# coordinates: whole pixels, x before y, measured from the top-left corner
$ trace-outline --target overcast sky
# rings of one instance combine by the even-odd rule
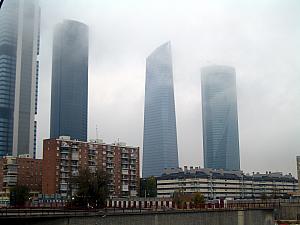
[[[38,155],[42,156],[42,139],[49,138],[50,128],[50,112],[52,49],[53,27],[64,19],[73,19],[86,23],[90,27],[88,138],[96,138],[96,125],[98,125],[99,135],[107,143],[113,142],[119,139],[131,145],[143,146],[143,118],[145,74],[145,59],[157,47],[167,41],[171,41],[173,54],[174,82],[179,155],[180,165],[203,166],[200,67],[212,64],[230,65],[236,68],[239,122],[241,169],[247,172],[258,171],[279,171],[296,173],[296,156],[300,154],[300,1],[296,0],[206,0],[118,0],[41,0],[41,40],[39,98],[38,107]]]

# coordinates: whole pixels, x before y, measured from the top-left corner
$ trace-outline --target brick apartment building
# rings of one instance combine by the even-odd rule
[[[18,185],[27,186],[31,192],[35,192],[40,193],[42,190],[42,159],[35,159],[31,158],[27,155],[21,155],[17,157],[11,156],[6,156],[0,159],[0,192],[8,193],[10,188],[18,184]]]
[[[42,192],[49,195],[56,194],[66,197],[71,195],[70,182],[71,178],[78,175],[80,168],[88,167],[93,171],[96,167],[102,169],[111,175],[109,186],[110,196],[117,197],[136,196],[139,189],[139,181],[140,177],[139,164],[139,147],[134,147],[128,146],[124,143],[120,143],[108,144],[104,143],[100,140],[85,142],[76,140],[72,140],[67,136],[63,136],[57,139],[46,139],[43,143],[43,171]]]

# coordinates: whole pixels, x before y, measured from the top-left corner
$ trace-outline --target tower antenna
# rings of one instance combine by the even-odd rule
[[[98,125],[96,123],[96,138],[98,141],[99,136],[98,138]]]

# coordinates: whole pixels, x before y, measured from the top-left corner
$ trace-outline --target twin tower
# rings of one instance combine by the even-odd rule
[[[156,176],[160,176],[165,168],[175,168],[179,167],[178,156],[176,122],[174,94],[172,60],[171,48],[170,41],[157,48],[146,60],[146,74],[145,97],[144,120],[143,172],[143,177]],[[239,142],[236,85],[235,69],[227,66],[208,66],[201,70],[202,110],[203,134],[204,160],[204,168],[231,170],[240,170]]]

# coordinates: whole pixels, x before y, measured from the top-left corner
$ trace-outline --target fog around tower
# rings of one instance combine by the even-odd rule
[[[203,166],[200,68],[212,64],[230,65],[236,69],[241,165],[241,169],[247,172],[258,171],[279,171],[296,173],[296,157],[300,150],[300,21],[300,2],[296,0],[253,0],[249,1],[229,0],[202,1],[192,0],[185,1],[175,0],[153,1],[137,0],[106,0],[40,0],[41,16],[40,76],[38,106],[38,125],[37,146],[38,156],[42,156],[42,140],[50,136],[50,110],[53,27],[64,19],[73,19],[87,24],[90,32],[88,138],[103,138],[108,144],[119,139],[131,145],[143,146],[143,118],[146,58],[155,48],[170,40],[172,44],[172,50],[179,161],[180,165]],[[98,136],[96,132],[96,124],[98,128]]]

